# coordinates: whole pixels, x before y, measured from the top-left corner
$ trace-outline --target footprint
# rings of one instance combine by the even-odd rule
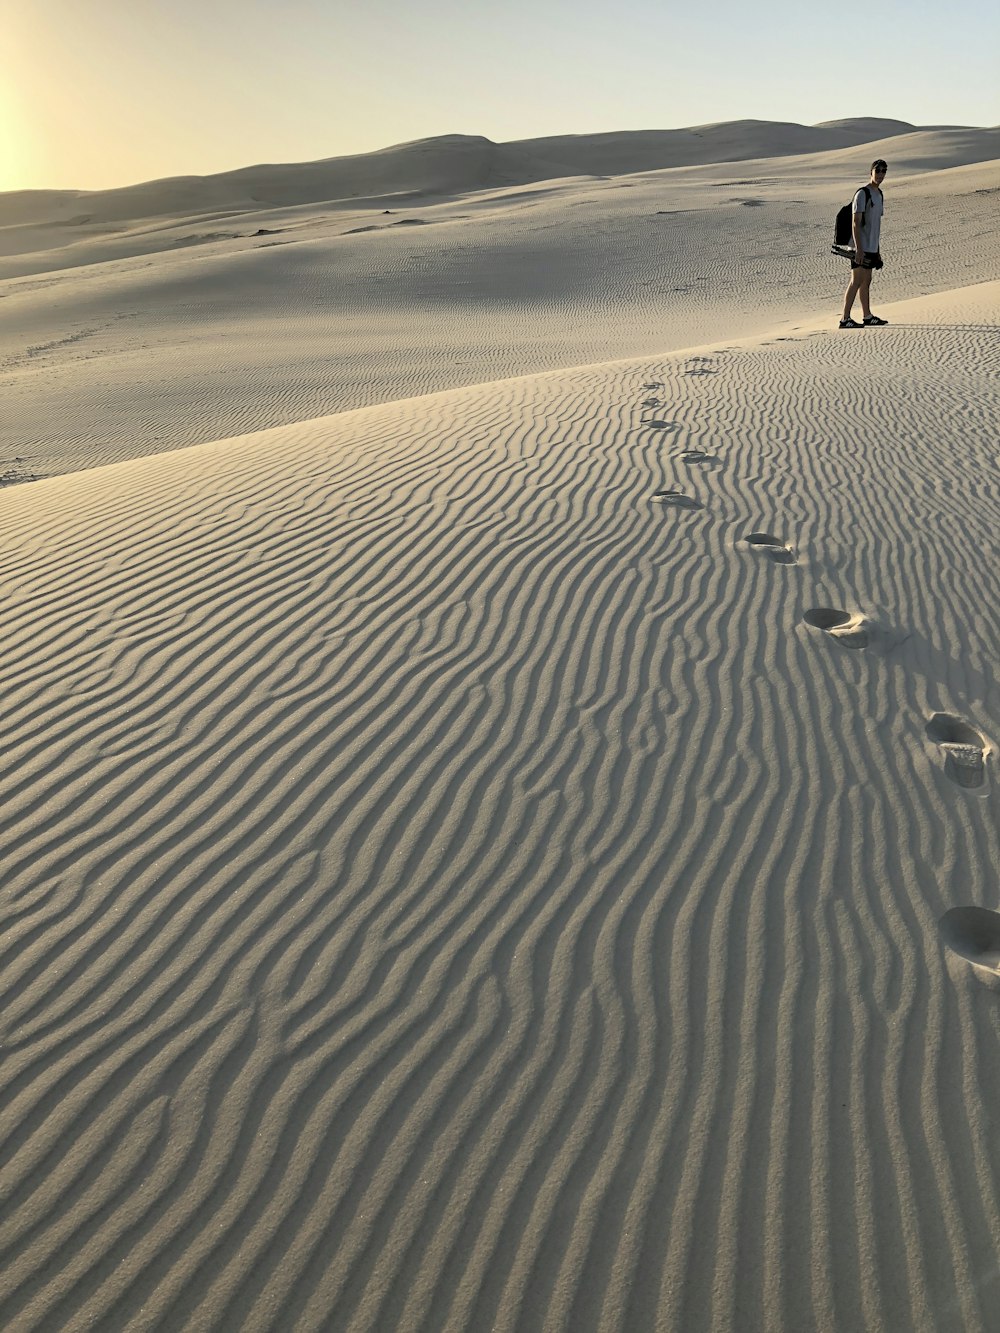
[[[660,400],[655,398],[651,398],[643,401],[641,405],[644,408],[656,408],[660,406]]]
[[[650,391],[663,388],[663,382],[650,382],[642,385],[642,388],[647,391]]]
[[[744,539],[751,545],[765,550],[772,560],[777,563],[792,564],[796,562],[793,550],[774,535],[761,532],[753,532]]]
[[[972,906],[952,908],[940,918],[938,925],[945,944],[952,952],[974,965],[1000,973],[1000,914],[988,909]]]
[[[657,419],[644,423],[648,428],[652,429],[668,431],[675,431],[680,429],[680,424],[663,420]]]
[[[662,503],[682,508],[691,509],[700,509],[704,507],[700,502],[678,490],[662,490],[654,493],[653,499],[659,499]]]
[[[825,632],[845,648],[864,649],[870,640],[863,617],[840,609],[817,607],[804,612],[803,620],[810,626]]]
[[[941,747],[945,754],[944,772],[962,789],[974,790],[984,786],[986,779],[985,762],[989,748],[983,736],[961,719],[950,714],[936,713],[927,724],[926,733],[929,738]]]
[[[695,464],[712,462],[716,461],[716,456],[710,454],[704,451],[696,449],[689,449],[684,451],[678,456],[681,461],[687,464]]]

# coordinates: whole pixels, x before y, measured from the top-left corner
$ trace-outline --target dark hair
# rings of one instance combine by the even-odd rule
[[[878,168],[887,168],[887,163],[882,159],[878,159],[872,163],[870,170],[873,171]]]

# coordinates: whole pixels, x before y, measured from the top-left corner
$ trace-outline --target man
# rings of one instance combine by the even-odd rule
[[[884,202],[881,188],[887,169],[886,161],[879,159],[872,164],[869,184],[858,191],[854,198],[852,224],[854,258],[851,262],[852,275],[845,296],[843,317],[840,322],[840,329],[853,329],[868,326],[886,325],[888,321],[872,314],[870,307],[870,288],[873,272],[884,267],[879,250],[881,221],[884,209]],[[855,296],[860,296],[864,323],[858,324],[851,316]]]

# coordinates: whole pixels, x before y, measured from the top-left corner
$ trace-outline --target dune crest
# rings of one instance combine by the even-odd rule
[[[810,127],[792,123],[746,120],[672,130],[629,131],[548,137],[499,143],[478,135],[451,134],[394,145],[376,151],[303,163],[255,165],[205,176],[167,178],[106,190],[26,191],[0,192],[0,227],[42,222],[69,225],[133,221],[181,212],[189,216],[226,209],[238,211],[370,198],[464,194],[478,189],[593,174],[621,174],[833,151],[922,133],[908,122],[874,119],[830,122]],[[996,130],[947,126],[933,132],[946,143],[950,137],[970,145],[979,140],[993,144],[965,162],[997,157]]]

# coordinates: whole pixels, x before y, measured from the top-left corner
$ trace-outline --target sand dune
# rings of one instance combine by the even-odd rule
[[[814,127],[737,124],[497,145],[461,135],[347,159],[81,194],[0,199],[0,685],[4,761],[0,766],[0,1327],[5,1329],[613,1331],[983,1330],[997,1325],[1000,1183],[995,1137],[1000,852],[997,407],[1000,264],[995,218],[1000,132],[855,119]],[[877,153],[891,160],[876,331],[835,329],[847,266],[828,255],[833,213]]]
[[[846,339],[815,322],[795,335],[532,376],[374,407],[42,481],[2,492],[4,769],[3,1218],[4,1328],[609,1329],[992,1328],[1000,1209],[991,1109],[999,1095],[993,998],[943,953],[936,922],[948,908],[997,903],[998,596],[995,400],[997,282],[893,307],[890,328]],[[956,783],[931,718],[958,717],[983,737],[982,784]]]
[[[575,179],[476,192],[451,203],[412,209],[264,209],[234,219],[149,221],[126,232],[94,236],[70,247],[0,259],[0,360],[6,402],[0,421],[0,455],[36,477],[50,475],[397,399],[512,377],[795,328],[825,308],[835,322],[846,280],[846,264],[828,254],[834,214],[872,159],[871,144],[857,158],[832,154],[590,180]],[[886,268],[877,281],[880,301],[897,301],[1000,277],[995,225],[997,162],[907,173],[903,164],[887,185]],[[921,134],[914,154],[923,161],[932,141]]]
[[[181,213],[192,215],[227,208],[242,211],[261,206],[278,207],[370,195],[379,197],[410,193],[425,195],[459,193],[493,184],[518,183],[567,174],[562,164],[541,161],[529,154],[494,143],[481,136],[452,135],[394,146],[377,152],[310,163],[260,165],[204,177],[171,178],[105,191],[66,191],[57,202],[50,194],[0,195],[0,220],[7,223],[61,219],[80,225],[139,219]]]
[[[854,147],[862,143],[917,132],[917,128],[907,122],[869,118],[807,126],[790,123],[750,120],[716,123],[686,129],[561,136],[518,141],[507,146],[563,164],[570,174],[603,173],[618,175],[630,172],[665,169],[830,151]]]
[[[1000,131],[968,127],[933,127],[927,131],[904,122],[872,118],[833,122],[811,127],[788,123],[746,120],[673,130],[559,136],[496,144],[484,136],[450,135],[396,145],[378,151],[309,163],[258,165],[203,177],[168,178],[109,190],[27,191],[0,193],[0,228],[39,223],[83,227],[172,215],[194,216],[223,210],[239,212],[363,198],[378,200],[396,195],[449,196],[486,188],[583,175],[609,175],[854,149],[865,143],[903,143],[912,136],[924,137],[941,146],[926,166],[940,166],[943,155],[966,163],[1000,157],[996,144]]]

